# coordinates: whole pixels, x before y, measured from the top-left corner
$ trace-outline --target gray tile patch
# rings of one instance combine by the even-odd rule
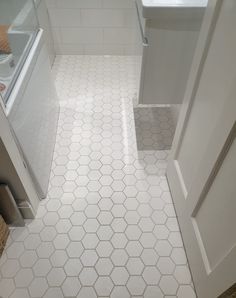
[[[136,133],[137,142],[137,146],[138,150],[170,150],[174,135],[176,126],[176,117],[174,109],[170,106],[150,107],[138,107],[134,108],[134,114]],[[149,160],[147,158],[147,162],[153,163],[155,159],[154,157],[150,157]]]

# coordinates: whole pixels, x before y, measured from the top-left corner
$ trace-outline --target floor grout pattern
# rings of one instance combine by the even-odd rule
[[[15,298],[42,297],[47,298],[73,297],[84,298],[102,297],[123,298],[130,297],[159,298],[164,297],[195,298],[186,257],[174,209],[165,174],[168,151],[137,151],[132,101],[137,91],[137,70],[139,66],[139,58],[134,57],[104,56],[57,56],[53,70],[61,107],[57,138],[47,199],[41,201],[36,220],[27,223],[26,227],[12,230],[6,249],[0,261],[0,296]]]

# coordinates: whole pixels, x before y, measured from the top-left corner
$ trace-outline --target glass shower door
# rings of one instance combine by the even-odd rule
[[[12,89],[19,73],[23,65],[39,29],[37,17],[33,0],[0,0],[0,92],[5,103],[6,103]]]

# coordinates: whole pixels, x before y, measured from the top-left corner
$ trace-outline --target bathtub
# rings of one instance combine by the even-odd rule
[[[0,82],[7,87],[1,94],[6,102],[19,73],[33,43],[37,34],[39,27],[33,1],[27,1],[16,6],[16,1],[13,3],[10,1],[8,6],[5,2],[5,14],[1,11],[0,19],[2,24],[11,24],[7,31],[7,35],[9,46],[11,50],[11,54],[2,56],[1,55],[2,59],[0,59]],[[14,11],[14,7],[16,8]]]
[[[5,58],[0,61],[0,83],[3,83],[6,87],[5,91],[2,92],[3,97],[5,102],[7,100],[9,93],[10,95],[11,90],[9,85],[11,84],[13,86],[17,78],[17,76],[24,61],[27,56],[30,47],[31,47],[34,38],[33,33],[12,31],[10,30],[8,34],[9,44],[12,50],[11,54],[5,56]]]
[[[49,57],[44,40],[43,31],[40,29],[29,52],[22,68],[17,78],[6,105],[6,113],[13,130],[26,165],[31,175],[40,198],[45,198],[48,186],[57,128],[57,123],[59,112],[59,105],[52,77]]]

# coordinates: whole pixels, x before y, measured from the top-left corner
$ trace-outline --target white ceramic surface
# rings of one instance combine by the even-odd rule
[[[50,64],[48,54],[46,47],[39,35],[21,72],[14,88],[7,104],[7,110],[8,118],[11,124],[22,150],[24,156],[35,182],[39,194],[41,198],[45,197],[47,191],[51,166],[53,152],[54,148],[58,114],[58,104],[54,86],[52,82]],[[41,36],[41,32],[38,34]]]
[[[44,0],[43,2],[42,0],[37,2],[37,14],[40,28],[42,28],[44,32],[45,41],[49,55],[51,65],[52,65],[55,59],[55,52],[53,39],[52,30],[46,5]]]
[[[142,0],[142,3],[144,7],[206,7],[208,2],[208,0]]]
[[[166,16],[166,14],[168,18],[189,18],[195,17],[199,14],[201,15],[208,3],[208,0],[142,0],[143,13],[143,17],[148,18],[162,18]]]
[[[57,54],[77,54],[100,55],[106,54],[111,55],[129,55],[141,53],[138,28],[136,22],[136,15],[133,0],[91,0],[73,1],[61,0],[49,1],[47,2],[50,19],[52,27],[55,49]]]

